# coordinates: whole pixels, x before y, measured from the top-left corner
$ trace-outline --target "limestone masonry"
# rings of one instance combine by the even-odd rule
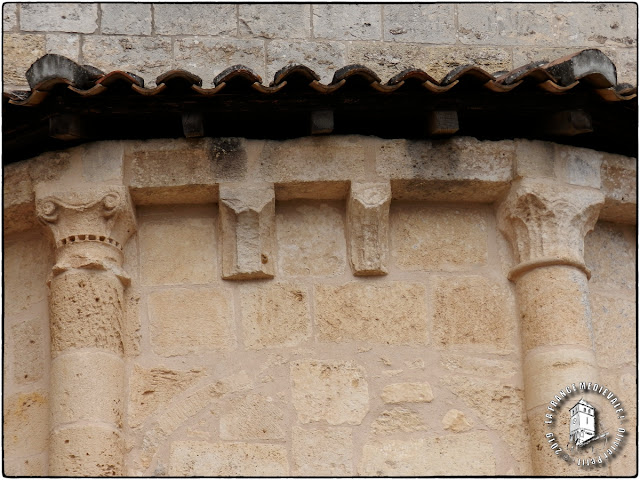
[[[3,166],[4,271],[3,472],[9,476],[544,476],[632,476],[637,473],[636,158],[552,142],[522,139],[484,140],[463,136],[435,139],[382,138],[360,135],[319,135],[285,140],[211,137],[92,141]],[[474,63],[490,71],[509,70],[534,59],[555,58],[590,46],[602,49],[618,67],[618,82],[636,83],[636,4],[121,4],[7,3],[3,8],[4,90],[26,89],[25,70],[44,53],[57,53],[104,70],[128,70],[149,79],[174,67],[200,74],[209,87],[215,74],[235,63],[245,64],[267,79],[286,63],[306,63],[323,76],[348,63],[362,63],[387,78],[413,64],[438,78],[461,64]],[[597,409],[598,451],[618,445],[609,460],[586,468],[575,462],[592,454],[569,443],[570,409],[582,398]],[[559,391],[579,382],[598,383],[616,394],[620,408],[594,389],[558,401]]]

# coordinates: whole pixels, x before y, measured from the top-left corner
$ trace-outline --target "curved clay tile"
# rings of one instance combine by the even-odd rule
[[[96,81],[96,85],[102,85],[108,87],[120,82],[128,83],[131,85],[136,85],[140,87],[144,87],[144,79],[137,75],[129,72],[121,71],[112,71],[102,77]]]
[[[176,70],[171,70],[160,75],[156,78],[156,84],[159,85],[165,83],[170,83],[174,81],[181,81],[189,85],[193,85],[202,86],[202,80],[199,76],[192,73],[188,71],[181,69],[174,69]]]
[[[56,80],[65,81],[69,84],[79,88],[89,88],[95,80],[101,76],[102,72],[94,67],[88,68],[84,67],[73,61],[63,56],[55,54],[47,54],[35,61],[26,72],[26,76],[28,83],[32,90],[38,85],[50,80]]]
[[[586,49],[574,54],[563,57],[556,60],[541,67],[555,77],[560,85],[565,86],[569,85],[581,79],[589,79],[590,84],[596,86],[596,83],[601,88],[605,88],[617,85],[617,77],[616,68],[612,61],[603,53],[599,50],[595,49]]]
[[[341,68],[335,71],[331,84],[335,84],[344,79],[345,80],[354,77],[362,78],[370,83],[375,82],[381,83],[381,81],[377,74],[372,70],[365,66],[358,64],[352,64]]]
[[[482,83],[495,80],[493,76],[481,68],[473,65],[464,65],[454,69],[450,72],[439,82],[441,86],[445,86],[455,81],[460,80],[464,81],[471,80]]]
[[[435,79],[421,69],[414,68],[410,68],[402,71],[389,79],[386,85],[394,85],[399,83],[403,83],[409,81],[416,81],[422,83],[429,81],[433,83],[438,83]]]
[[[244,79],[252,83],[257,82],[262,84],[262,78],[250,68],[246,66],[238,64],[227,68],[217,75],[213,80],[213,84],[216,86],[221,83],[228,83],[232,80],[240,78]]]
[[[284,67],[277,71],[270,85],[271,86],[277,85],[284,81],[288,80],[292,77],[300,77],[308,80],[310,84],[313,80],[320,81],[320,76],[313,70],[305,65],[297,64],[292,64]]]

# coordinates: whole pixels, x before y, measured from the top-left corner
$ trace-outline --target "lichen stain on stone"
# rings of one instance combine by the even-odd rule
[[[237,138],[221,138],[212,140],[209,152],[210,156],[211,164],[215,178],[229,179],[238,180],[243,178],[247,170],[247,157],[246,150],[244,149],[242,140]]]

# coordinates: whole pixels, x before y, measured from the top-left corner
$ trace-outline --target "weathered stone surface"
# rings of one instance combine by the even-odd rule
[[[20,14],[20,29],[24,31],[56,31],[72,33],[94,33],[98,27],[97,22],[98,15],[97,4],[81,3],[29,3],[21,5]]]
[[[183,289],[173,289],[154,292],[148,296],[151,338],[152,347],[155,353],[164,356],[182,355],[213,350],[227,350],[235,347],[235,336],[232,327],[232,309],[231,294],[228,289],[220,287],[213,288]]]
[[[598,222],[592,232],[585,236],[585,250],[584,255],[587,266],[591,271],[590,284],[592,288],[600,288],[614,290],[621,292],[631,292],[635,287],[635,266],[636,259],[634,227],[602,222]]]
[[[495,474],[496,461],[491,441],[486,433],[481,432],[442,437],[428,438],[421,438],[413,440],[389,440],[365,444],[362,457],[358,467],[358,474],[364,476],[396,476],[485,475],[490,476]]]
[[[217,237],[215,217],[211,208],[189,207],[180,207],[167,211],[167,208],[160,209],[155,207],[151,209],[142,209],[139,216],[139,235],[141,266],[141,279],[143,285],[196,284],[207,284],[217,279],[217,258],[216,251]]]
[[[516,319],[515,302],[507,286],[502,282],[496,282],[481,276],[461,276],[459,277],[437,277],[434,288],[433,327],[435,340],[442,346],[465,345],[490,352],[510,352],[515,350],[518,341],[514,334],[516,327]]]
[[[70,353],[56,357],[51,363],[50,410],[50,417],[52,430],[62,424],[83,421],[106,423],[118,428],[122,427],[124,408],[123,404],[125,367],[122,359],[111,354],[93,351]]]
[[[609,221],[616,223],[635,224],[636,220],[637,196],[637,189],[636,185],[637,173],[636,159],[619,155],[609,154],[604,154],[601,170],[602,186],[603,193],[605,194],[605,202],[600,213],[600,220]]]
[[[48,474],[48,468],[47,453],[43,453],[41,454],[27,457],[17,458],[4,458],[4,474],[8,476],[23,477],[46,477]]]
[[[286,448],[282,445],[235,443],[220,443],[214,444],[206,442],[188,441],[177,441],[172,443],[170,453],[168,475],[173,476],[246,476],[250,477],[267,476],[287,476],[289,472]]]
[[[638,70],[637,66],[638,50],[636,46],[632,47],[619,47],[598,47],[602,52],[610,58],[616,67],[616,71],[618,84],[627,83],[625,84],[636,85],[638,80]]]
[[[555,43],[559,45],[578,46],[592,46],[596,47],[614,45],[627,47],[637,45],[637,30],[629,18],[637,19],[637,9],[633,4],[600,3],[585,4],[579,13],[564,4],[556,4],[552,6],[554,15],[559,21],[558,37]]]
[[[264,40],[256,39],[240,39],[190,36],[175,39],[174,49],[175,61],[177,65],[203,78],[203,87],[211,86],[214,77],[225,69],[233,65],[240,64],[247,66],[263,78],[265,74],[264,67],[265,49]],[[234,19],[234,29],[236,23]]]
[[[3,404],[3,453],[9,457],[22,457],[39,453],[47,449],[49,436],[48,401],[46,393],[41,391],[26,393],[20,393],[5,398]]]
[[[486,265],[488,258],[488,238],[487,211],[482,208],[464,208],[423,205],[392,205],[390,219],[391,254],[396,265],[403,270],[466,270],[473,266]]]
[[[236,6],[231,4],[160,4],[154,6],[154,13],[155,33],[161,35],[236,35],[237,29]]]
[[[79,60],[80,48],[80,34],[73,34],[60,33],[56,34],[46,34],[46,53],[53,53],[64,56],[72,60],[77,61]]]
[[[46,323],[37,318],[25,321],[11,327],[11,341],[15,346],[13,362],[13,373],[14,381],[19,384],[34,382],[41,379],[45,370],[45,362],[48,362],[47,353],[47,345],[45,345],[45,334]]]
[[[343,212],[334,206],[326,203],[295,203],[279,205],[276,215],[276,230],[278,246],[278,270],[280,275],[287,275],[296,276],[309,275],[313,276],[326,275],[330,276],[342,274],[345,270],[346,249],[344,231],[344,223]]]
[[[224,440],[284,440],[287,427],[284,414],[286,410],[285,405],[269,396],[251,394],[238,401],[234,401],[220,418],[220,438]]]
[[[166,37],[92,35],[85,37],[82,46],[82,55],[85,62],[102,70],[108,72],[115,70],[121,70],[133,72],[143,77],[147,86],[155,84],[155,78],[169,69],[170,65],[167,64],[167,60],[172,54],[172,48],[170,39]]]
[[[151,35],[151,4],[100,3],[101,13],[101,33],[106,34],[145,35]],[[156,27],[162,18],[162,9],[164,6],[160,5],[156,15]],[[186,8],[190,8],[187,4]],[[184,12],[185,8],[181,10]]]
[[[516,292],[520,314],[521,337],[523,353],[540,346],[562,345],[571,344],[592,348],[593,333],[590,327],[591,314],[588,301],[589,286],[585,275],[574,267],[558,265],[547,267],[537,268],[525,274],[516,282]]]
[[[374,70],[384,82],[393,76],[410,67],[420,68],[439,81],[453,69],[460,66],[471,64],[479,66],[489,72],[506,71],[511,70],[512,66],[510,49],[499,47],[437,46],[414,43],[384,42],[353,42],[349,49],[347,59],[348,64],[356,63],[364,65]]]
[[[134,428],[144,423],[151,414],[162,407],[166,407],[174,396],[184,391],[192,385],[204,374],[202,370],[195,369],[189,370],[175,370],[164,367],[146,368],[135,364],[129,382],[129,402],[128,413],[129,425]]]
[[[8,235],[26,230],[39,227],[39,223],[35,214],[35,200],[31,178],[29,177],[30,162],[20,162],[3,166],[3,180],[4,184],[3,193],[3,232],[6,239]]]
[[[339,40],[382,40],[380,6],[374,4],[348,5],[314,4],[312,8],[314,38],[325,38]]]
[[[423,430],[427,430],[427,427],[420,415],[416,412],[402,407],[397,407],[390,410],[386,410],[381,413],[372,424],[372,432],[376,435],[386,434],[398,432],[411,432]]]
[[[238,4],[239,35],[245,37],[254,37],[290,39],[303,38],[309,38],[310,34],[311,14],[311,6],[307,4],[292,4],[288,5],[276,4]]]
[[[260,286],[245,286],[246,289],[241,296],[241,304],[243,324],[243,332],[245,347],[252,349],[258,349],[274,347],[292,347],[308,339],[311,334],[311,321],[309,307],[309,295],[306,287],[292,283],[279,283]]]
[[[573,185],[584,186],[600,189],[601,185],[601,177],[600,172],[603,159],[603,154],[594,150],[561,145],[555,145],[556,163],[557,178]]]
[[[362,137],[356,136],[315,136],[285,141],[266,141],[260,156],[260,173],[264,180],[278,183],[301,182],[325,182],[334,180],[343,181],[349,179],[353,181],[365,178],[366,150]]]
[[[551,5],[517,5],[499,4],[495,5],[479,4],[462,4],[458,10],[458,29],[460,42],[472,45],[512,45],[557,44],[557,33]]]
[[[458,374],[468,375],[476,377],[499,378],[509,378],[514,376],[520,371],[520,367],[519,363],[507,360],[503,360],[456,354],[443,354],[441,357],[441,365],[453,373]]]
[[[467,431],[473,428],[473,424],[467,419],[464,413],[459,410],[455,409],[450,409],[444,416],[441,421],[442,425],[445,430],[450,430],[456,433]]]
[[[123,453],[123,440],[118,432],[98,425],[84,425],[65,428],[52,433],[49,457],[49,475],[70,477],[77,476],[124,476]]]
[[[332,41],[304,41],[272,40],[266,47],[266,79],[271,81],[279,70],[289,64],[304,64],[314,70],[320,77],[321,82],[327,84],[331,82],[334,72],[345,64],[347,49],[343,43]]]
[[[389,208],[391,200],[391,189],[389,183],[352,183],[349,198],[347,202],[347,249],[352,270],[355,275],[382,275],[387,273]]]
[[[322,430],[301,428],[294,425],[292,429],[292,475],[301,476],[346,476],[353,475],[352,456],[353,446],[351,429],[342,427],[328,427]]]
[[[529,474],[531,470],[528,429],[524,405],[524,392],[522,388],[507,380],[493,379],[480,379],[464,376],[442,377],[446,386],[471,409],[475,411],[476,415],[490,428],[496,432],[508,445],[513,457],[516,461],[521,474]],[[463,435],[458,433],[454,438]]]
[[[222,278],[238,280],[257,278],[273,278],[275,271],[275,197],[273,184],[263,184],[225,183],[220,185],[220,198],[219,202],[222,249]]]
[[[7,3],[2,6],[3,31],[6,32],[14,30],[17,26],[17,3]]]
[[[409,402],[407,403],[427,403],[432,401],[434,397],[431,386],[427,381],[422,383],[405,383],[391,384],[384,387],[381,397],[384,402],[392,404]]]
[[[84,179],[88,182],[104,183],[117,185],[122,183],[123,175],[123,155],[124,149],[123,142],[117,141],[103,141],[101,142],[93,142],[83,146],[82,154],[83,172]]]
[[[354,341],[364,341],[381,344],[404,345],[424,345],[427,341],[427,327],[425,295],[424,285],[404,282],[391,282],[383,284],[374,284],[353,282],[343,285],[316,285],[315,290],[315,313],[319,340],[343,342]]]
[[[626,300],[613,296],[603,295],[592,292],[590,296],[595,350],[599,365],[606,368],[614,368],[623,364],[635,364],[635,354],[637,350],[636,337],[636,303],[630,298]]]
[[[3,33],[3,80],[5,84],[13,85],[19,87],[27,87],[28,83],[24,74],[31,65],[31,64],[46,53],[45,42],[45,36],[38,34]]]
[[[383,6],[383,12],[384,28],[383,37],[385,41],[408,42],[435,44],[456,44],[456,28],[454,14],[454,5],[429,5],[425,4],[417,5],[388,4]]]
[[[516,147],[515,158],[516,176],[530,178],[548,178],[552,179],[556,178],[555,161],[555,144],[543,141],[518,139],[515,143]]]
[[[364,368],[350,361],[299,360],[291,362],[291,383],[293,404],[297,412],[299,421],[303,423],[315,422],[324,420],[331,425],[337,425],[345,423],[352,425],[359,425],[369,410],[369,400],[368,385]]]

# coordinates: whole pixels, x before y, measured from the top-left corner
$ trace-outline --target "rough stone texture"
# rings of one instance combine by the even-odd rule
[[[253,349],[294,346],[308,339],[311,334],[310,302],[307,288],[293,283],[279,283],[262,286],[247,286],[241,297],[241,303],[244,343],[246,348]]]
[[[630,227],[602,222],[598,222],[594,230],[585,237],[585,262],[591,271],[591,277],[590,284],[592,288],[600,288],[629,293],[635,288],[635,271],[634,267],[636,260],[634,227]]]
[[[516,177],[520,178],[524,177],[529,178],[545,178],[556,179],[555,160],[555,144],[534,140],[528,140],[520,139],[516,141],[515,163]]]
[[[231,4],[156,4],[154,8],[155,33],[161,35],[233,35],[237,34],[236,13],[236,6]]]
[[[69,427],[52,433],[51,438],[49,475],[69,477],[78,476],[124,476],[124,466],[122,462],[123,440],[117,432],[98,425]]]
[[[88,182],[92,182],[110,184],[121,184],[123,180],[123,165],[124,147],[123,142],[117,141],[100,141],[82,146],[82,156],[83,178]]]
[[[39,453],[47,449],[48,445],[49,421],[48,399],[46,393],[42,391],[15,394],[4,398],[3,405],[3,455],[10,457],[22,457]]]
[[[225,411],[220,420],[220,438],[224,440],[284,440],[287,429],[284,415],[286,408],[282,402],[275,401],[271,396],[251,394],[244,398],[233,402]]]
[[[203,78],[203,87],[211,86],[214,77],[228,67],[238,64],[247,66],[260,76],[265,77],[264,64],[265,48],[263,40],[253,39],[242,39],[199,37],[181,37],[175,40],[174,47],[175,64]]]
[[[473,428],[473,424],[467,419],[464,413],[459,410],[455,409],[450,409],[444,416],[441,421],[442,425],[445,430],[450,430],[455,433],[467,431]]]
[[[330,136],[318,137],[294,139],[286,142],[278,141],[266,141],[260,155],[260,175],[267,181],[284,183],[295,182],[325,182],[335,180],[344,181],[345,179],[358,180],[365,176],[366,169],[365,148],[361,137],[355,136],[334,137]]]
[[[343,43],[332,41],[315,41],[311,42],[282,40],[272,40],[266,47],[266,80],[272,81],[277,71],[289,64],[304,64],[314,70],[320,77],[321,82],[327,84],[331,82],[335,71],[345,65],[346,53],[347,49]]]
[[[346,253],[343,212],[331,205],[324,203],[306,204],[297,203],[279,205],[276,215],[276,229],[278,249],[278,270],[280,275],[300,276],[305,275],[317,276],[322,275],[332,276],[341,274],[345,271]]]
[[[387,440],[364,445],[362,457],[358,467],[358,474],[364,476],[422,476],[457,475],[461,476],[470,475],[488,476],[495,475],[495,466],[496,462],[491,440],[485,432],[465,433],[453,436],[422,438],[411,440]]]
[[[310,34],[311,13],[311,6],[307,4],[292,4],[288,5],[276,4],[238,4],[239,35],[245,37],[262,37],[270,39],[278,38],[285,39],[309,38]]]
[[[386,410],[381,413],[372,424],[372,432],[376,435],[382,435],[399,432],[412,432],[416,431],[427,430],[427,426],[421,417],[419,413],[402,407],[397,407],[390,410]]]
[[[51,365],[51,376],[52,380],[49,394],[51,399],[50,412],[51,425],[52,429],[64,424],[82,421],[106,423],[118,428],[122,427],[124,408],[123,400],[124,392],[124,361],[110,353],[94,352],[67,353],[54,359]]]
[[[424,345],[427,341],[427,327],[425,295],[424,287],[420,284],[401,282],[391,282],[383,284],[371,284],[359,282],[354,282],[338,286],[330,285],[316,285],[315,290],[315,310],[318,340],[334,342],[364,341],[380,344],[403,345]]]
[[[20,28],[24,31],[56,31],[74,33],[93,33],[97,30],[98,4],[80,3],[20,3]]]
[[[214,443],[191,441],[178,441],[172,443],[169,459],[168,475],[173,476],[246,476],[250,477],[265,476],[279,477],[288,475],[289,471],[286,448],[282,445],[235,443]]]
[[[456,67],[471,64],[479,66],[489,72],[507,71],[512,69],[510,49],[494,47],[435,46],[412,43],[353,42],[348,51],[347,64],[358,63],[373,69],[384,82],[393,76],[408,68],[414,67],[422,69],[438,81]]]
[[[192,353],[201,353],[212,350],[229,350],[235,346],[235,337],[232,327],[232,310],[230,293],[227,288],[217,287],[213,288],[183,289],[173,289],[154,292],[148,296],[151,338],[152,347],[155,353],[164,356],[186,355]]]
[[[152,30],[151,19],[151,4],[104,3],[100,4],[101,12],[101,33],[106,34],[145,35],[150,35]],[[156,27],[162,16],[162,5],[159,5],[160,13],[156,13]]]
[[[11,31],[17,28],[17,3],[7,3],[2,6],[3,29],[4,33],[5,32]]]
[[[125,184],[130,187],[132,199],[139,205],[159,203],[164,204],[212,203],[217,200],[217,189],[212,185],[214,181],[209,146],[203,139],[190,139],[186,140],[174,140],[170,142],[151,140],[127,143],[124,152],[125,174]]]
[[[345,423],[352,425],[359,425],[369,410],[369,398],[368,385],[363,367],[350,361],[343,362],[337,361],[305,360],[291,361],[291,383],[293,404],[297,412],[299,421],[305,423],[325,421],[331,425],[337,425]]]
[[[73,269],[53,278],[50,287],[51,351],[54,356],[70,348],[94,347],[118,354],[123,354],[122,330],[123,320],[123,288],[119,279],[109,272]]]
[[[220,198],[219,202],[222,249],[222,278],[238,280],[257,278],[273,278],[275,271],[275,197],[273,184],[255,184],[234,183],[220,185]]]
[[[451,376],[445,378],[444,382],[454,394],[464,402],[468,408],[472,409],[488,427],[498,433],[501,439],[507,443],[520,473],[525,475],[531,473],[531,464],[529,450],[529,436],[524,404],[524,392],[522,388],[506,380],[492,378],[482,379],[464,376]]]
[[[39,477],[48,477],[48,468],[47,453],[42,454],[33,456],[17,458],[4,458],[4,462],[3,466],[4,470],[4,475],[16,477],[32,476]]]
[[[562,345],[581,345],[588,348],[592,347],[593,332],[589,327],[591,315],[588,299],[589,287],[585,275],[574,267],[560,265],[548,267],[537,268],[527,273],[516,282],[516,292],[520,313],[520,320],[523,352],[526,352],[539,346]]]
[[[453,354],[443,354],[441,357],[441,365],[454,374],[459,374],[477,377],[498,378],[511,378],[521,370],[519,362],[515,362],[507,360],[483,358],[476,356]]]
[[[427,381],[423,383],[405,383],[391,384],[384,387],[381,397],[384,402],[392,404],[409,402],[407,403],[427,403],[432,401],[434,397],[431,386]]]
[[[636,159],[619,155],[605,154],[603,160],[601,169],[602,185],[602,189],[605,194],[605,203],[600,213],[600,219],[615,222],[635,224],[636,220],[636,209],[637,189],[636,184],[637,172]]]
[[[341,40],[380,40],[382,36],[380,6],[375,4],[347,5],[314,4],[312,8],[314,37]]]
[[[45,365],[48,360],[45,356],[47,351],[45,340],[46,339],[42,321],[39,319],[31,319],[15,325],[11,328],[12,342],[17,348],[14,350],[13,367],[13,371],[14,381],[19,384],[23,384],[35,382],[41,379],[45,370]]]
[[[141,266],[141,279],[143,285],[200,284],[206,284],[215,280],[218,274],[216,248],[217,238],[216,225],[213,212],[183,208],[170,211],[149,209],[143,210],[139,222],[139,235]]]
[[[459,39],[463,44],[478,45],[514,45],[553,44],[557,42],[556,38],[555,19],[552,13],[552,8],[551,4],[533,5],[506,5],[468,4],[458,10],[458,23]]]
[[[203,374],[202,370],[175,370],[164,367],[145,368],[135,364],[129,380],[129,402],[128,413],[129,425],[134,428],[143,424],[152,413],[165,406],[171,401],[173,397],[183,392],[196,382]]]
[[[623,46],[627,47],[637,45],[637,31],[633,23],[637,23],[637,6],[630,3],[595,3],[586,5],[579,13],[568,5],[557,4],[553,5],[553,13],[561,19],[557,44],[577,47],[587,45],[597,47],[611,45]]]
[[[508,288],[501,282],[493,281],[481,276],[465,276],[463,277],[438,277],[435,282],[433,308],[433,328],[435,340],[442,346],[465,345],[492,352],[510,352],[515,350],[517,343],[514,333],[516,326],[515,302]]]
[[[383,37],[385,41],[406,42],[414,42],[432,44],[456,43],[456,28],[454,14],[454,5],[412,5],[388,4],[383,6],[384,26]]]
[[[75,61],[78,61],[80,52],[80,34],[73,34],[59,33],[57,34],[47,34],[46,37],[45,48],[47,53],[53,53],[62,55]]]
[[[635,365],[635,354],[637,350],[636,337],[636,304],[632,298],[626,299],[617,298],[613,296],[602,295],[592,292],[590,296],[595,350],[599,365],[606,368],[617,367],[623,364],[630,364]]]
[[[364,276],[369,275],[382,275],[387,273],[389,208],[391,199],[391,191],[389,183],[352,183],[349,198],[347,202],[347,248],[352,271],[356,275]]]
[[[170,69],[171,65],[167,65],[167,60],[172,54],[172,48],[170,39],[166,37],[122,36],[95,35],[85,37],[82,46],[82,54],[84,62],[105,71],[121,70],[133,72],[143,77],[148,85],[153,85],[156,77]]]
[[[601,185],[601,177],[600,172],[603,159],[603,154],[593,150],[562,145],[555,145],[557,178],[570,184],[574,185],[591,187],[600,189]]]
[[[301,428],[294,425],[292,429],[292,467],[291,474],[298,476],[353,476],[352,454],[353,446],[351,429],[340,427],[328,427],[322,430]]]
[[[3,33],[3,81],[7,84],[28,88],[28,83],[25,76],[25,73],[31,65],[35,61],[46,53],[46,43],[44,35],[36,34]]]
[[[464,208],[423,205],[392,205],[390,219],[391,256],[396,265],[403,270],[466,270],[473,266],[486,265],[488,258],[488,239],[487,212],[481,208]]]

